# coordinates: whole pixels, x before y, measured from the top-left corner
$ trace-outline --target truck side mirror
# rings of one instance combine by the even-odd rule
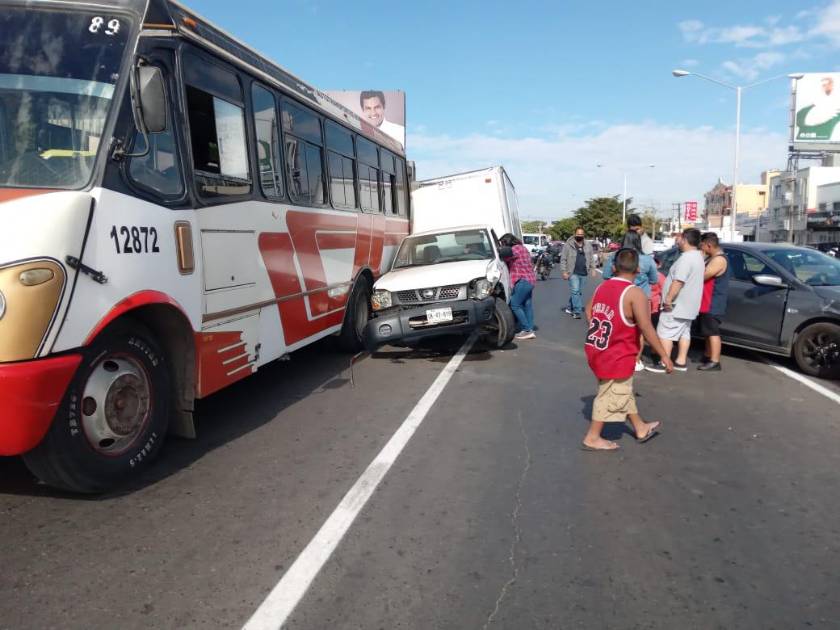
[[[163,77],[159,67],[144,64],[137,67],[137,81],[139,101],[139,112],[146,131],[150,133],[158,133],[166,130],[166,101]]]

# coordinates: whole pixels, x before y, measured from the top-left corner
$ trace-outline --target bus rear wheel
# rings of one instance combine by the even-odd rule
[[[150,464],[162,446],[168,424],[171,381],[165,356],[151,333],[139,324],[117,323],[85,349],[85,356],[45,437],[37,447],[24,455],[24,461],[33,474],[49,485],[74,492],[95,493],[107,491],[139,474]]]

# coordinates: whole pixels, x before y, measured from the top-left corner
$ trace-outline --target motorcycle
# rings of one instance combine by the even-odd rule
[[[552,253],[546,249],[542,249],[535,251],[534,270],[538,278],[542,280],[546,280],[549,278],[554,265]]]

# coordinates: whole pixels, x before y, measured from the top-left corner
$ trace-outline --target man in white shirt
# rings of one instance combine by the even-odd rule
[[[392,122],[385,119],[385,114],[386,104],[384,92],[376,90],[367,90],[360,93],[360,106],[364,117],[371,124],[404,146],[405,142],[405,127]]]
[[[690,331],[693,320],[698,316],[701,304],[705,267],[703,254],[699,250],[701,235],[699,230],[691,228],[684,231],[678,242],[681,254],[670,269],[662,292],[663,298],[657,333],[666,352],[670,355],[674,342],[678,342],[678,354],[674,364],[674,370],[687,371],[687,356],[690,345]],[[654,365],[646,367],[650,372],[665,373],[665,365],[660,361]]]

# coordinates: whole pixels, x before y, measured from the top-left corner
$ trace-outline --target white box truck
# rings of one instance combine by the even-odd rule
[[[468,225],[490,225],[498,238],[507,232],[521,238],[521,231],[516,191],[503,166],[494,166],[485,169],[450,175],[418,182],[412,193],[412,233],[416,233]]]

